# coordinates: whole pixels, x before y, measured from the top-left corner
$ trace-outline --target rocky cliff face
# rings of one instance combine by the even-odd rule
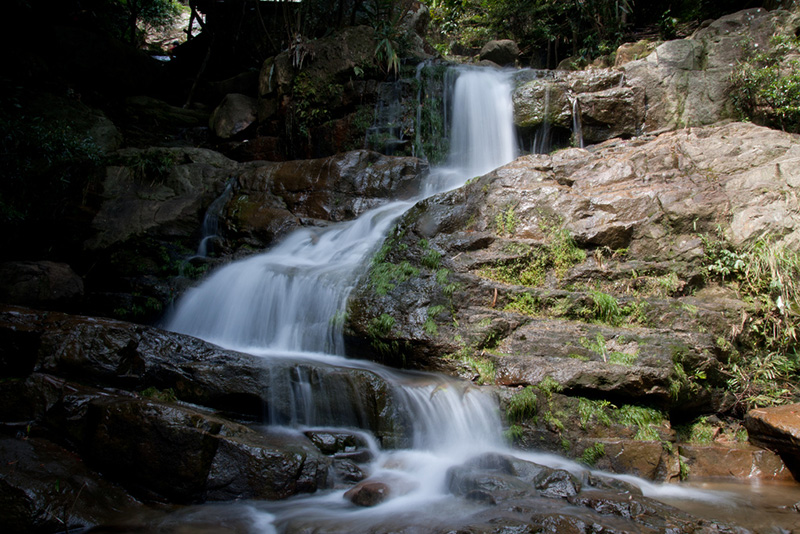
[[[729,412],[738,402],[726,387],[738,349],[748,351],[747,331],[758,314],[752,303],[709,271],[709,242],[720,239],[740,251],[763,239],[795,251],[798,243],[796,186],[800,147],[796,136],[748,124],[732,123],[607,142],[591,147],[523,157],[455,191],[422,201],[399,222],[350,303],[349,324],[354,349],[390,363],[441,369],[512,388],[552,386],[573,398],[604,399],[619,406],[630,404],[657,408],[677,421],[689,421],[703,414]],[[556,424],[549,429],[574,441],[579,438]],[[376,325],[390,325],[376,336]]]

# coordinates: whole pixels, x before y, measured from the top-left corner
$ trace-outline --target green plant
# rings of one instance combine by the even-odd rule
[[[141,181],[149,182],[150,184],[161,183],[165,180],[177,162],[177,157],[174,152],[164,149],[147,149],[147,150],[125,154],[112,160],[113,163],[129,168],[134,178]]]
[[[587,447],[583,452],[581,456],[581,461],[585,464],[589,466],[594,466],[600,458],[602,458],[605,454],[605,449],[603,443],[598,442],[591,446],[592,447]]]
[[[794,36],[774,35],[767,50],[762,50],[748,40],[743,43],[744,57],[737,65],[732,74],[733,91],[733,101],[742,117],[762,125],[778,127],[784,130],[796,133],[800,131],[800,63],[795,59],[785,61],[800,49],[800,39]]]
[[[393,247],[398,246],[399,240],[401,236],[396,235],[390,237],[372,259],[369,274],[370,285],[377,295],[384,296],[399,284],[419,275],[419,269],[414,267],[407,261],[403,261],[398,264],[393,263],[387,260],[387,256]]]
[[[614,364],[630,366],[636,361],[639,355],[616,351],[608,351],[607,342],[604,336],[598,332],[593,342],[585,338],[580,338],[580,344],[584,347],[601,356],[604,362]]]
[[[508,429],[504,431],[504,438],[508,441],[512,443],[516,443],[522,439],[524,435],[524,431],[522,427],[518,425],[511,425]]]
[[[446,355],[444,358],[459,361],[467,365],[477,376],[477,382],[480,384],[489,384],[494,382],[495,378],[495,370],[493,362],[487,358],[480,356],[475,356],[471,347],[462,347],[459,351]]]
[[[553,393],[559,393],[563,390],[563,386],[558,382],[550,376],[547,376],[539,382],[536,387],[543,393],[545,394],[547,399],[550,400]]]
[[[594,315],[597,320],[612,325],[618,325],[621,321],[621,310],[617,299],[611,295],[599,291],[591,290],[589,293],[592,300],[593,310]]]
[[[531,418],[536,415],[537,403],[537,398],[533,386],[526,386],[523,390],[515,394],[509,399],[506,411],[507,418],[511,421],[520,421]]]
[[[436,316],[446,309],[444,305],[436,305],[428,308],[427,311],[427,317],[423,325],[423,328],[427,334],[432,336],[438,334],[438,327],[435,321]]]
[[[533,295],[529,293],[521,293],[523,294],[514,295],[510,298],[509,302],[504,309],[506,311],[515,311],[527,315],[534,316],[539,306],[538,299]]]
[[[607,410],[615,408],[608,400],[592,400],[580,397],[578,399],[578,412],[580,419],[581,428],[585,429],[590,421],[594,419],[599,423],[605,426],[610,426],[612,422]]]
[[[515,233],[516,228],[520,221],[516,214],[514,206],[508,205],[505,209],[496,214],[495,219],[495,227],[496,231],[499,236],[511,236]]]
[[[178,400],[175,391],[171,388],[163,390],[159,390],[156,388],[151,386],[142,391],[141,394],[142,397],[156,400],[164,402],[175,402]]]
[[[430,269],[435,270],[439,268],[440,261],[441,257],[440,253],[434,250],[430,249],[422,256],[421,261],[422,265]]]
[[[686,441],[694,443],[707,444],[713,442],[715,434],[716,428],[709,423],[706,417],[700,417],[695,422],[690,425]]]
[[[634,438],[635,440],[659,440],[659,432],[653,427],[663,425],[666,419],[662,412],[655,409],[646,407],[631,405],[623,405],[614,411],[613,416],[621,425],[638,428]]]

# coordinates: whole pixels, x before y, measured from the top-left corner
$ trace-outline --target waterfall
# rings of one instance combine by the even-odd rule
[[[227,348],[248,351],[269,349],[282,352],[312,352],[344,355],[340,321],[335,320],[345,312],[346,301],[359,273],[365,269],[367,260],[398,217],[413,205],[413,200],[390,203],[365,213],[358,219],[324,228],[306,228],[297,230],[268,252],[225,266],[208,277],[203,284],[190,290],[177,302],[175,310],[166,325],[168,329],[202,338]],[[467,179],[483,174],[512,160],[516,149],[509,75],[501,71],[463,69],[455,81],[452,106],[453,116],[450,165],[433,171],[424,189],[424,196],[462,185]]]
[[[582,127],[580,107],[579,101],[576,95],[573,101],[572,106],[573,135],[573,144],[580,148],[584,148],[584,143]]]
[[[232,192],[232,182],[229,180],[222,194],[215,199],[209,206],[204,216],[202,227],[202,235],[195,257],[203,258],[207,257],[210,251],[210,244],[213,239],[217,237],[219,214],[229,199]]]
[[[388,384],[395,413],[408,436],[397,444],[411,447],[393,452],[379,452],[371,468],[373,474],[407,478],[417,490],[391,502],[393,506],[407,506],[409,502],[428,503],[445,495],[444,482],[448,468],[482,451],[502,448],[501,426],[495,400],[468,383],[437,375],[396,371],[372,363],[342,358],[344,351],[340,320],[350,291],[394,221],[418,200],[392,202],[363,214],[357,219],[323,228],[303,228],[292,233],[270,251],[222,267],[180,298],[166,328],[205,339],[222,346],[264,356],[271,364],[267,423],[300,427],[314,426],[368,428],[367,416],[354,392],[359,386],[342,369],[375,374]],[[513,160],[516,150],[509,74],[503,72],[459,68],[445,107],[452,116],[449,164],[431,171],[423,195],[446,190]],[[403,458],[394,462],[386,460],[391,454]],[[339,491],[335,502],[344,502]],[[386,467],[399,462],[400,468]]]
[[[339,320],[357,277],[396,219],[412,206],[415,200],[389,203],[366,213],[355,220],[322,228],[303,228],[292,233],[270,251],[224,266],[182,297],[166,327],[228,347],[265,357],[271,370],[268,387],[274,399],[267,403],[269,425],[366,428],[366,412],[350,392],[359,387],[356,381],[334,377],[352,371],[375,374],[388,384],[395,409],[411,433],[405,449],[383,451],[373,439],[369,449],[374,458],[368,469],[370,478],[401,481],[408,490],[373,508],[355,509],[344,498],[341,488],[284,501],[253,504],[243,509],[256,531],[269,533],[295,519],[313,526],[304,532],[323,532],[328,519],[336,532],[347,532],[350,523],[360,532],[392,532],[393,524],[386,517],[415,518],[414,532],[425,532],[427,523],[464,515],[485,504],[452,498],[446,486],[447,470],[482,452],[496,451],[575,472],[586,472],[580,465],[549,454],[513,452],[503,445],[496,402],[471,384],[435,374],[395,371],[372,363],[345,359]],[[424,194],[446,190],[513,160],[516,144],[514,133],[509,75],[501,71],[459,69],[447,108],[452,115],[450,156],[448,164],[432,171]]]

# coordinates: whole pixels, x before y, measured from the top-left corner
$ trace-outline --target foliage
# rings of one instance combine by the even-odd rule
[[[521,440],[524,434],[523,428],[518,425],[511,425],[508,429],[504,431],[504,438],[508,441],[512,443],[517,442]]]
[[[141,392],[141,396],[145,398],[152,399],[164,402],[175,402],[178,400],[175,391],[171,388],[163,390],[159,390],[153,386],[147,388]]]
[[[558,278],[562,278],[570,268],[586,259],[586,252],[578,247],[567,230],[559,224],[552,225],[541,225],[546,237],[546,243],[542,246],[526,248],[527,252],[518,257],[498,262],[493,265],[482,268],[478,273],[483,277],[510,284],[537,287],[544,284],[548,272],[552,272]],[[498,215],[495,222],[499,232],[510,233],[516,228],[518,220],[513,208],[509,207]]]
[[[514,233],[516,228],[519,223],[519,220],[515,212],[515,207],[510,205],[495,215],[495,227],[496,231],[499,236],[512,236]]]
[[[583,452],[581,456],[581,461],[585,464],[589,466],[594,466],[599,459],[605,455],[605,449],[603,443],[598,442],[591,446],[592,447],[587,447]]]
[[[10,115],[0,115],[0,219],[4,227],[4,244],[9,243],[19,254],[23,248],[36,248],[40,243],[29,238],[41,231],[52,235],[62,233],[65,243],[72,239],[69,225],[72,218],[79,215],[74,208],[83,204],[87,191],[91,187],[95,169],[101,162],[101,151],[93,140],[78,133],[67,121],[25,116],[21,103],[11,102],[21,108]],[[50,242],[59,242],[59,237]]]
[[[390,252],[396,247],[400,248],[403,235],[404,233],[395,229],[394,233],[388,238],[372,259],[369,273],[368,275],[370,284],[375,293],[381,296],[385,296],[390,291],[395,288],[397,284],[405,282],[411,278],[419,275],[419,269],[412,266],[409,262],[404,260],[398,264],[393,263],[387,259]]]
[[[586,338],[581,338],[579,344],[601,356],[604,362],[620,365],[631,366],[638,359],[638,354],[633,354],[617,351],[608,351],[607,344],[605,337],[601,333],[597,333],[594,341],[591,341]]]
[[[677,428],[679,440],[692,443],[708,444],[713,442],[716,431],[716,427],[709,422],[707,417],[700,417],[691,423]]]
[[[506,411],[507,418],[511,421],[517,422],[531,418],[536,415],[537,399],[533,386],[526,386],[523,390],[515,394],[509,399]]]
[[[111,158],[111,164],[122,166],[129,168],[133,175],[134,179],[152,184],[163,182],[177,162],[177,158],[175,154],[169,150],[153,149],[143,151],[128,153],[122,156]]]
[[[655,440],[659,439],[659,435],[654,426],[663,425],[666,419],[663,413],[655,409],[651,408],[633,405],[623,405],[614,412],[614,417],[620,424],[631,427],[636,427],[637,431],[634,437],[637,440]]]
[[[609,426],[613,423],[607,411],[614,407],[608,400],[594,400],[578,397],[578,412],[580,419],[581,428],[585,429],[591,420],[594,419],[599,423],[605,426]]]
[[[375,31],[377,43],[375,51],[375,59],[385,72],[398,75],[400,66],[400,54],[408,47],[407,40],[402,23],[402,19],[405,13],[402,3],[389,0],[375,0],[374,3],[366,5],[371,24]]]
[[[457,360],[467,365],[477,376],[477,382],[480,384],[489,384],[494,382],[495,378],[495,370],[493,362],[487,358],[474,355],[473,350],[469,347],[464,347],[456,352],[445,356],[446,359]]]
[[[536,297],[529,293],[522,293],[511,297],[509,302],[504,309],[506,311],[515,311],[527,315],[534,316],[539,306]]]
[[[592,302],[594,315],[596,319],[607,324],[616,325],[620,323],[622,313],[617,299],[611,295],[600,291],[591,290],[590,295]]]
[[[753,407],[792,402],[800,393],[796,384],[800,367],[798,360],[798,331],[800,327],[800,260],[800,253],[765,237],[740,250],[736,250],[721,236],[714,239],[704,236],[703,240],[705,249],[705,263],[708,275],[736,288],[749,306],[742,318],[741,327],[733,333],[732,339],[740,345],[746,354],[733,353],[727,369],[729,375],[728,386],[737,398],[737,407],[741,412]]]
[[[795,54],[800,50],[800,38],[775,35],[771,40],[769,50],[761,51],[756,44],[749,42],[743,44],[745,51],[744,57],[737,65],[732,75],[732,80],[734,87],[733,102],[742,117],[763,125],[780,128],[786,131],[796,133],[800,132],[800,61],[793,59],[789,61],[784,60],[788,55]]]

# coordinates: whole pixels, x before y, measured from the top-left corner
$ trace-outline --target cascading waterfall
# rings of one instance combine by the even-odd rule
[[[372,363],[345,359],[338,317],[345,309],[346,299],[370,256],[398,217],[413,205],[413,201],[389,203],[354,220],[324,228],[307,228],[295,231],[270,251],[221,268],[179,301],[167,327],[220,345],[261,355],[273,362],[297,361],[297,367],[287,375],[275,373],[275,383],[267,386],[281,397],[269,415],[272,425],[363,427],[358,406],[348,417],[338,418],[331,409],[342,403],[340,392],[324,391],[323,380],[305,365],[311,360],[326,367],[364,370],[382,377],[393,389],[393,399],[411,426],[411,448],[381,452],[373,442],[375,458],[370,469],[372,477],[403,480],[411,490],[376,507],[353,510],[342,497],[344,490],[333,490],[306,497],[246,508],[246,514],[259,532],[276,532],[274,525],[296,519],[333,520],[344,533],[349,521],[358,521],[360,526],[380,523],[387,514],[427,513],[432,518],[442,514],[460,515],[459,506],[445,488],[446,470],[483,451],[508,451],[501,440],[501,427],[495,401],[470,384],[437,375],[391,370]],[[515,146],[509,74],[499,71],[460,68],[452,96],[451,154],[448,166],[433,170],[423,195],[454,188],[515,158]],[[551,456],[520,452],[520,457],[570,470],[582,469],[572,462]],[[286,409],[277,414],[278,403]]]
[[[346,300],[369,255],[386,234],[396,218],[413,205],[413,200],[391,203],[370,211],[355,220],[322,229],[308,228],[295,231],[270,251],[224,267],[205,280],[202,285],[187,292],[179,302],[167,325],[168,329],[202,338],[228,348],[243,350],[271,350],[284,352],[313,352],[343,355],[343,344],[338,316],[344,312]],[[450,166],[432,171],[423,192],[423,197],[461,185],[469,178],[483,174],[514,159],[516,143],[512,121],[513,112],[508,74],[472,69],[464,69],[455,81]]]
[[[397,218],[413,205],[413,201],[389,203],[354,220],[322,229],[309,227],[294,232],[268,252],[222,267],[180,299],[167,325],[170,330],[190,334],[228,348],[252,352],[285,363],[287,357],[298,360],[298,368],[290,375],[275,373],[278,381],[268,387],[277,396],[268,417],[273,424],[359,426],[363,418],[356,407],[351,417],[334,417],[328,408],[342,402],[339,393],[321,390],[321,380],[301,364],[310,360],[327,367],[342,364],[343,342],[338,317],[345,311],[346,299],[366,263]],[[347,360],[347,367],[367,370],[381,377],[393,387],[393,398],[409,423],[412,448],[403,452],[403,470],[389,469],[393,476],[410,477],[419,489],[406,498],[426,500],[442,493],[446,468],[478,452],[502,446],[501,427],[495,402],[472,386],[438,375],[402,373],[366,362]],[[432,171],[422,194],[427,195],[459,186],[472,177],[486,173],[514,159],[516,144],[513,126],[509,76],[504,72],[462,69],[454,83],[451,107],[453,116],[450,165]],[[374,463],[377,472],[386,467],[377,468],[389,453],[381,453]]]

